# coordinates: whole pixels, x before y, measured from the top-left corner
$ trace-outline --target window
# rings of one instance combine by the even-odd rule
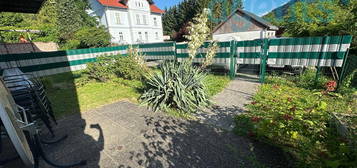
[[[142,33],[140,32],[138,32],[139,37],[139,41],[142,41],[143,37],[142,39]]]
[[[157,41],[159,39],[159,35],[158,32],[155,32],[155,37]]]
[[[121,32],[119,32],[119,41],[124,41],[123,33]]]
[[[137,24],[140,24],[140,17],[137,13],[136,18]]]
[[[146,19],[146,15],[143,15],[143,24],[147,25],[145,24],[147,24]]]
[[[145,37],[146,41],[150,40],[148,38],[148,32],[145,32]]]
[[[154,26],[157,26],[157,19],[158,18],[154,17]]]
[[[115,23],[117,24],[121,24],[120,15],[120,13],[115,13]]]

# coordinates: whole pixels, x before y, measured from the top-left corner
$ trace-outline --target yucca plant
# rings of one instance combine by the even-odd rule
[[[155,111],[161,110],[164,111],[171,109],[175,109],[180,111],[188,113],[197,111],[201,108],[206,106],[210,103],[207,95],[205,91],[205,87],[202,81],[206,76],[204,72],[197,68],[192,66],[190,62],[185,62],[181,63],[167,61],[162,64],[160,69],[161,73],[156,73],[151,75],[147,80],[147,88],[144,94],[140,98],[143,104],[145,104],[152,108]]]

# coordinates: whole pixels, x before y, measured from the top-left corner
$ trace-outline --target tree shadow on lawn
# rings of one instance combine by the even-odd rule
[[[289,163],[285,158],[283,152],[277,148],[258,142],[252,141],[244,137],[241,137],[214,127],[195,121],[191,121],[179,119],[164,115],[157,115],[153,116],[144,116],[146,127],[150,128],[142,134],[139,142],[131,144],[136,148],[131,147],[127,152],[127,157],[132,163],[119,165],[120,168],[133,167],[149,167],[153,168],[170,167],[233,167],[288,167]]]

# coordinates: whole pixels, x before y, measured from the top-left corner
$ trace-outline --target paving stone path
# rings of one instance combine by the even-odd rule
[[[236,79],[232,80],[229,84],[222,92],[217,95],[213,97],[214,106],[210,108],[196,114],[196,116],[201,122],[213,125],[229,131],[234,128],[234,124],[233,120],[234,116],[244,111],[245,109],[244,105],[248,103],[256,91],[259,85],[258,78],[252,75],[246,75],[240,74],[242,75],[238,75]]]
[[[74,115],[65,119],[60,121],[59,126],[55,129],[58,135],[68,134],[70,138],[58,144],[45,146],[46,151],[50,158],[57,160],[61,163],[68,163],[84,159],[88,160],[87,168],[94,168],[98,167],[109,168],[134,168],[139,167],[162,168],[217,168],[221,167],[234,168],[238,167],[247,168],[252,168],[259,167],[263,165],[267,167],[286,167],[283,153],[273,147],[241,137],[213,126],[196,121],[192,121],[175,118],[162,113],[154,113],[143,107],[127,102],[118,102],[85,113],[81,115]],[[49,167],[42,162],[41,167]]]

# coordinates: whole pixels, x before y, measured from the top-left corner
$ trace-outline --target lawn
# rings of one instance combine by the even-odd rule
[[[60,118],[72,114],[84,112],[111,103],[122,100],[127,100],[135,103],[139,103],[137,99],[140,95],[143,87],[143,84],[139,81],[124,80],[119,78],[114,79],[108,82],[100,82],[92,81],[85,84],[81,84],[84,79],[80,70],[75,72],[69,72],[43,77],[42,80],[46,88],[47,93],[50,100],[56,116]],[[207,93],[212,96],[220,92],[229,83],[229,76],[208,74],[204,82],[207,88]]]

